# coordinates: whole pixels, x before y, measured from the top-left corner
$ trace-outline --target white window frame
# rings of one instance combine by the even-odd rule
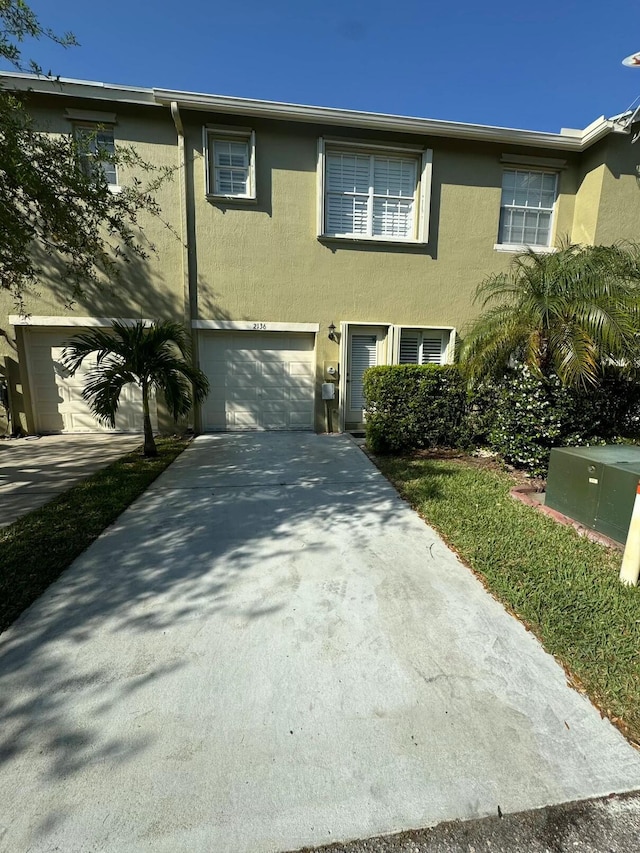
[[[559,190],[559,169],[530,166],[525,163],[509,163],[504,166],[502,173],[501,192],[498,227],[498,241],[494,246],[494,250],[502,252],[520,252],[530,249],[539,253],[551,253],[557,251],[553,246],[554,229]],[[555,178],[554,201],[551,208],[531,208],[520,205],[503,205],[502,200],[502,194],[504,190],[504,176],[506,172],[517,172],[538,173],[544,175],[550,175]],[[548,243],[544,244],[507,243],[501,242],[502,236],[500,232],[504,209],[515,210],[520,210],[524,212],[532,212],[537,211],[550,213]]]
[[[392,361],[393,364],[400,364],[400,348],[402,333],[405,331],[409,331],[421,333],[428,332],[440,332],[444,335],[448,335],[448,341],[443,342],[440,365],[455,363],[456,328],[451,326],[425,325],[394,325],[392,328],[392,339],[391,343]],[[419,346],[419,352],[421,355],[422,339]],[[422,364],[422,360],[415,363]]]
[[[205,126],[203,130],[203,144],[205,167],[205,193],[207,198],[222,200],[248,202],[256,202],[255,133],[251,128]],[[247,184],[247,192],[242,194],[227,194],[215,191],[215,166],[213,162],[216,141],[223,142],[238,142],[246,144],[248,153]]]
[[[115,154],[115,131],[112,123],[106,124],[99,122],[75,121],[73,127],[74,136],[77,142],[81,136],[89,137],[92,135],[97,139],[97,134],[110,134],[113,138],[113,149]],[[92,159],[96,168],[101,167],[102,160],[97,155],[97,151],[90,151],[80,154],[80,160],[90,168]],[[119,177],[117,164],[108,164],[113,166],[113,171],[115,175],[115,182],[108,181],[109,190],[113,192],[120,192],[122,188],[119,183]]]
[[[429,221],[433,150],[404,146],[381,145],[349,140],[337,140],[321,137],[318,141],[317,172],[317,238],[322,239],[345,241],[360,241],[376,243],[415,244],[427,245],[429,234]],[[414,197],[413,235],[400,237],[384,236],[358,233],[350,234],[334,234],[327,231],[326,226],[326,158],[329,153],[358,154],[362,156],[383,156],[415,158],[417,182]]]

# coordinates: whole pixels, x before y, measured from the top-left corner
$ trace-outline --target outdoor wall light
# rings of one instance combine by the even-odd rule
[[[335,336],[336,328],[335,324],[331,323],[328,328],[329,329],[328,338],[329,340],[334,341],[336,340],[336,334]]]

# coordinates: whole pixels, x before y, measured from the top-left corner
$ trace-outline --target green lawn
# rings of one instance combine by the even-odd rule
[[[78,484],[51,502],[21,518],[0,532],[0,632],[9,626],[70,564],[82,552],[132,503],[187,446],[187,441],[175,438],[159,438],[157,442],[159,457],[145,460],[139,448]]]
[[[585,691],[596,705],[616,723],[634,743],[640,744],[640,588],[623,587],[617,579],[622,555],[578,536],[572,528],[566,527],[509,497],[508,491],[515,484],[509,474],[480,468],[465,460],[441,460],[417,457],[379,457],[376,461],[383,473],[482,579],[486,587],[536,634],[546,649],[563,664],[575,686]]]

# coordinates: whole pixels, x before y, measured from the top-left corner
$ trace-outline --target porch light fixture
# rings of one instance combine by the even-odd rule
[[[329,329],[328,338],[329,340],[334,341],[336,340],[336,334],[335,336],[336,328],[335,324],[331,323],[328,328]]]

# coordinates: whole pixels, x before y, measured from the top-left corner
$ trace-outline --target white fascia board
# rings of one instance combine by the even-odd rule
[[[384,114],[333,108],[311,106],[155,88],[143,88],[66,78],[51,78],[30,74],[0,71],[0,84],[7,88],[70,97],[125,103],[156,105],[170,107],[173,101],[183,108],[236,115],[251,116],[346,127],[356,127],[389,132],[498,142],[535,147],[581,151],[608,133],[622,130],[613,122],[600,117],[583,131],[564,133],[553,133]]]
[[[612,121],[608,120],[603,117],[587,127],[583,132],[581,143],[581,150],[585,150],[611,132],[626,133],[629,132]]]
[[[76,80],[71,78],[57,77],[53,78],[35,75],[0,71],[0,85],[7,90],[29,91],[39,94],[49,94],[64,97],[81,98],[113,102],[139,104],[147,104],[151,106],[158,106],[152,89],[134,87],[91,81]]]
[[[76,317],[60,316],[26,315],[9,315],[9,323],[14,326],[40,327],[112,327],[115,321],[125,325],[134,325],[140,321],[146,326],[152,325],[154,321],[149,319],[133,318]]]
[[[498,142],[539,147],[579,151],[585,147],[584,131],[578,136],[454,122],[304,105],[293,104],[159,89],[153,89],[154,95],[159,103],[168,104],[176,100],[183,108],[217,112],[232,115],[240,115],[341,126],[365,128],[374,130]],[[589,129],[597,125],[601,136],[612,129],[612,123],[598,119]]]
[[[319,323],[295,323],[247,320],[192,320],[191,325],[193,329],[200,330],[223,331],[276,332],[291,332],[318,333],[320,328]]]

